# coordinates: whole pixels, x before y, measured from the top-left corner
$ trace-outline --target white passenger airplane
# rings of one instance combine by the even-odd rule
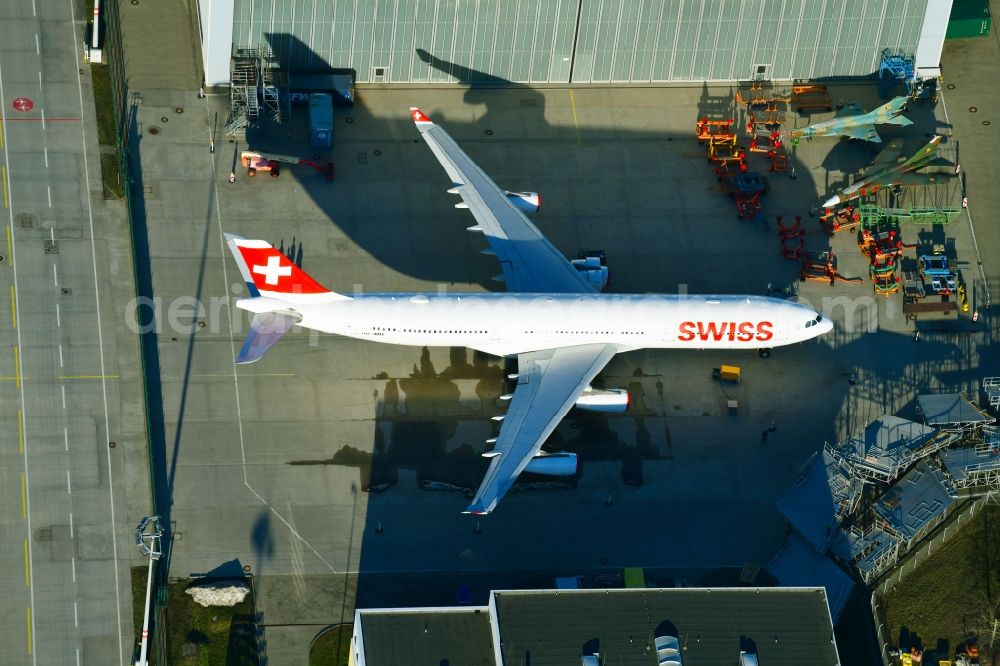
[[[294,325],[365,340],[413,346],[463,346],[498,356],[517,357],[516,389],[501,399],[510,403],[493,443],[487,473],[466,513],[489,514],[523,470],[554,474],[575,474],[576,460],[573,454],[541,452],[543,444],[571,407],[608,412],[625,412],[630,401],[625,389],[595,390],[589,385],[615,353],[644,348],[757,349],[802,342],[832,330],[833,323],[808,307],[786,301],[756,296],[632,295],[597,293],[607,276],[602,267],[571,264],[521,212],[537,206],[537,194],[504,192],[464,153],[447,133],[414,107],[411,112],[415,125],[454,183],[449,192],[459,195],[478,223],[469,230],[483,233],[501,265],[508,293],[373,293],[351,297],[327,290],[267,242],[227,234],[228,244],[252,296],[237,300],[237,307],[255,314],[237,363],[254,362]]]

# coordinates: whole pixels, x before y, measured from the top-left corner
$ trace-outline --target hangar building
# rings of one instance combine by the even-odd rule
[[[884,48],[914,56],[917,77],[936,76],[953,0],[198,0],[206,85],[227,85],[230,56],[234,49],[258,49],[270,52],[283,69],[301,72],[341,68],[355,69],[358,83],[434,83],[627,84],[748,80],[754,78],[777,80],[867,76],[877,71]]]

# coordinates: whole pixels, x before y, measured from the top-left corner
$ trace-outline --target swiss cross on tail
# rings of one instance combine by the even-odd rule
[[[419,129],[430,127],[434,124],[418,107],[410,107],[411,117],[413,121]]]
[[[318,283],[281,253],[265,241],[234,239],[235,246],[242,260],[245,276],[259,291],[284,294],[307,294],[326,293],[330,291]]]

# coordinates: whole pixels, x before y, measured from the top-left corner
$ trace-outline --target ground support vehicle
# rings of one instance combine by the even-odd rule
[[[276,153],[263,154],[255,151],[243,151],[240,156],[240,160],[243,167],[247,168],[248,176],[253,177],[259,172],[268,172],[271,177],[279,177],[282,163],[307,166],[316,170],[323,174],[326,180],[333,180],[335,174],[333,162],[329,160],[322,164],[295,156]]]

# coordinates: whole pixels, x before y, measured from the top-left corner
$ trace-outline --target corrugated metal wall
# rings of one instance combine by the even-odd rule
[[[885,47],[915,52],[928,0],[235,0],[233,41],[239,48],[269,45],[284,65],[296,70],[329,67],[354,67],[361,82],[483,82],[504,80],[524,83],[726,81],[751,78],[759,66],[765,66],[768,79],[863,75],[876,71],[879,53]]]

